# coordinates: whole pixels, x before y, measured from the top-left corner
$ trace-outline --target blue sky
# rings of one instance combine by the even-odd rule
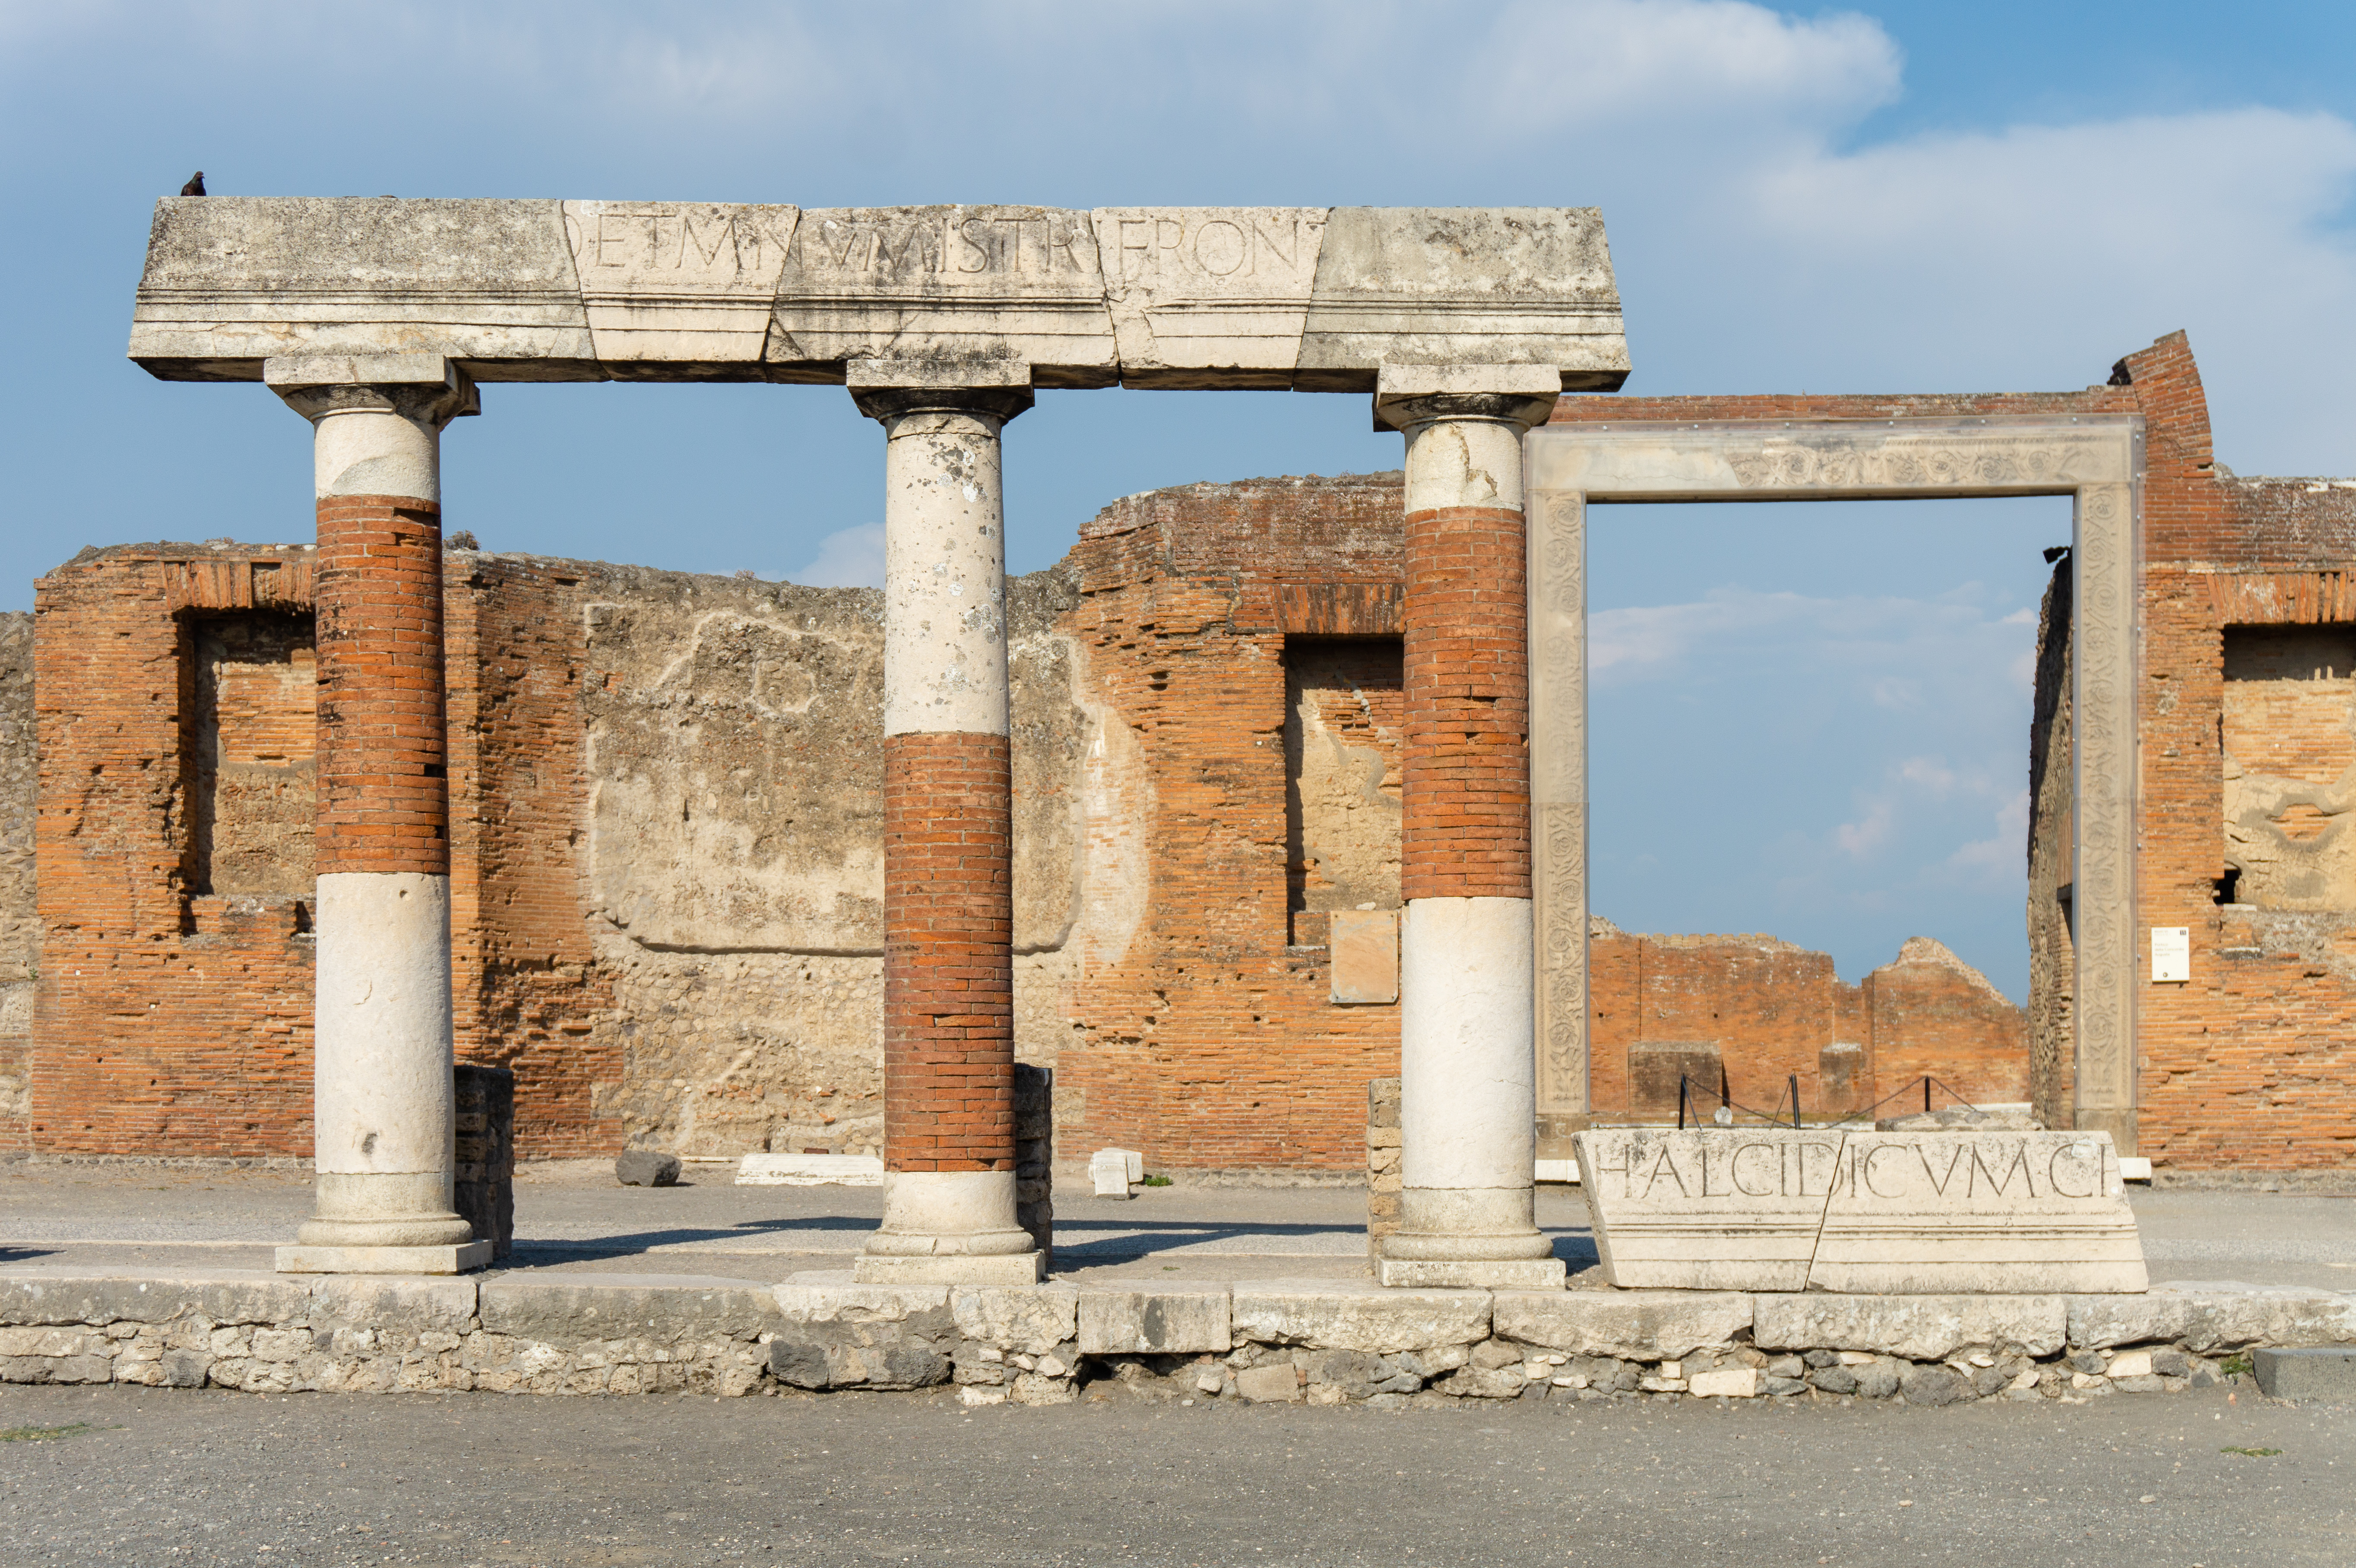
[[[200,165],[221,193],[660,197],[836,204],[929,201],[1601,205],[1612,240],[1640,393],[2078,387],[2162,332],[2191,330],[2228,464],[2243,473],[2356,472],[2351,179],[2356,177],[2356,11],[2319,5],[1908,4],[1792,11],[1714,0],[1385,4],[639,5],[61,5],[0,0],[0,187],[18,229],[0,257],[7,288],[0,608],[29,607],[32,578],[86,543],[162,538],[302,539],[309,530],[307,429],[259,388],[156,385],[121,357],[151,204]],[[1596,522],[1595,907],[1633,929],[1765,930],[1833,952],[1852,979],[1918,933],[1945,939],[2016,997],[2025,990],[2019,823],[2039,548],[2067,537],[2058,502],[1905,507],[1612,510]],[[832,388],[496,387],[446,443],[450,519],[496,548],[841,581],[872,572],[880,437]],[[1399,450],[1348,396],[1051,393],[1009,432],[1010,545],[1018,571],[1052,562],[1096,508],[1123,493],[1200,478],[1395,467]]]

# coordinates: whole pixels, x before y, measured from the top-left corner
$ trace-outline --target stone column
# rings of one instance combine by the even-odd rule
[[[491,1249],[454,1210],[455,1122],[438,440],[448,420],[479,410],[473,383],[440,356],[269,359],[264,380],[315,427],[316,516],[317,821],[316,853],[315,1215],[276,1256],[281,1272],[455,1273],[488,1264]]]
[[[1521,436],[1550,413],[1560,384],[1555,370],[1520,366],[1382,370],[1375,414],[1406,434],[1405,745],[1401,873],[1402,1185],[1398,1229],[1383,1242],[1380,1277],[1385,1285],[1543,1288],[1561,1285],[1566,1271],[1534,1222],[1535,1115],[1534,971]]]
[[[1044,1257],[1018,1222],[1013,1105],[1012,821],[1000,430],[1033,403],[1027,366],[918,367],[854,362],[847,378],[860,410],[885,427],[884,971],[885,1217],[853,1265],[861,1283],[1028,1285],[1044,1278]]]

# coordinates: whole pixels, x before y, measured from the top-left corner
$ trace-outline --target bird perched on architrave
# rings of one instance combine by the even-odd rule
[[[198,170],[182,187],[179,193],[182,197],[203,197],[208,194],[205,187],[205,176],[203,171]]]

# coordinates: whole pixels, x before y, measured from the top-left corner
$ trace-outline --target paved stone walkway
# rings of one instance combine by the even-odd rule
[[[621,1188],[605,1160],[529,1166],[517,1181],[517,1268],[690,1273],[774,1282],[795,1271],[843,1267],[882,1213],[880,1188],[735,1187],[730,1164],[691,1164],[686,1183],[672,1189]],[[272,1247],[291,1238],[312,1204],[307,1174],[298,1171],[15,1162],[0,1163],[0,1263],[100,1266],[270,1268]],[[1128,1202],[1096,1199],[1077,1181],[1057,1192],[1056,1273],[1067,1277],[1351,1278],[1365,1273],[1365,1193],[1361,1188],[1147,1188]],[[2130,1189],[2154,1281],[2185,1279],[2356,1290],[2356,1195],[2330,1195]],[[1538,1221],[1574,1271],[1595,1263],[1585,1205],[1575,1188],[1541,1187]]]

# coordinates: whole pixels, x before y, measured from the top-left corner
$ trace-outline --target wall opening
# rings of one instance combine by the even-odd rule
[[[1286,712],[1283,733],[1286,771],[1287,883],[1291,944],[1325,945],[1331,912],[1365,909],[1388,911],[1400,908],[1400,809],[1404,733],[1403,641],[1397,637],[1312,637],[1295,635],[1285,639]]]
[[[2356,837],[2346,827],[2348,810],[2356,800],[2356,625],[2227,625],[2222,634],[2223,689],[2220,728],[2224,844],[2219,902],[2304,912],[2356,909]]]
[[[183,882],[190,894],[310,897],[314,888],[316,691],[312,615],[258,612],[192,618],[184,632],[183,773],[187,819]]]

